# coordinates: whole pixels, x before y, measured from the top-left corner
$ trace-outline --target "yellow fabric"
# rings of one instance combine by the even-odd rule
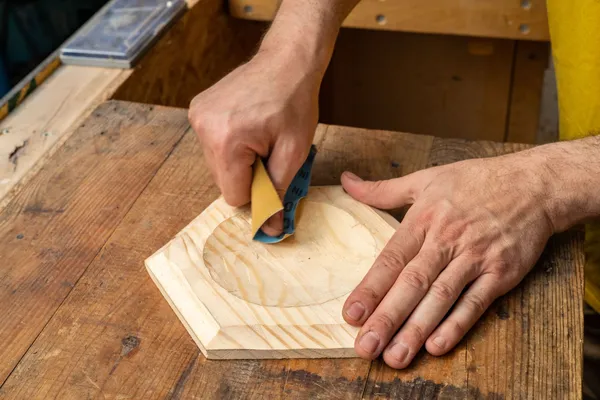
[[[600,0],[547,0],[551,40],[557,80],[559,108],[559,134],[561,140],[569,140],[600,133]],[[600,222],[586,226],[585,301],[600,314]]]

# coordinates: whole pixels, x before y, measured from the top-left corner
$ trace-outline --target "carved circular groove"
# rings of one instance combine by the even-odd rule
[[[277,244],[265,244],[251,240],[250,213],[240,213],[222,222],[206,241],[203,254],[204,262],[214,280],[228,292],[248,302],[265,306],[294,307],[321,304],[349,293],[360,281],[370,267],[376,255],[375,239],[369,230],[346,211],[328,204],[304,200],[299,211],[297,228],[294,235]]]

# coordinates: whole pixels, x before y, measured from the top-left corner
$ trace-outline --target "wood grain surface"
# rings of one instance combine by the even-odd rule
[[[95,108],[112,95],[118,85],[126,79],[131,71],[123,70],[63,65],[0,123],[0,210],[12,197],[11,191],[15,192],[37,172],[35,164],[43,164],[44,158],[48,159],[68,138],[91,112]]]
[[[483,1],[479,0],[432,0],[428,1],[412,0],[361,0],[344,22],[344,26],[371,29],[450,34],[532,40],[549,40],[546,5],[544,0],[513,1],[509,0]],[[271,21],[281,0],[228,0],[232,15],[240,18]]]
[[[185,119],[172,120],[167,110],[148,112],[149,106],[125,107],[118,103],[107,103],[102,106],[79,128],[78,132],[7,206],[0,215],[0,251],[2,262],[0,273],[0,314],[4,317],[0,328],[0,343],[11,343],[0,347],[0,383],[5,380],[19,360],[54,314],[124,216],[180,138],[187,127]],[[161,131],[165,124],[172,125],[168,131]],[[107,115],[116,116],[111,118],[103,118]]]
[[[312,186],[296,212],[296,233],[276,245],[253,241],[251,207],[235,208],[227,205],[222,197],[214,202],[169,242],[145,261],[149,273],[204,355],[210,359],[351,358],[355,357],[354,344],[358,329],[347,324],[342,317],[341,309],[347,297],[360,282],[394,233],[398,223],[395,219],[392,226],[372,208],[355,200],[337,186]]]
[[[544,74],[549,65],[549,59],[550,47],[548,43],[542,42],[518,41],[515,47],[511,88],[506,131],[506,135],[503,141],[525,143],[537,143],[537,137],[542,99],[542,93],[544,82]]]
[[[101,107],[63,146],[0,216],[2,269],[0,296],[4,323],[0,326],[3,380],[0,389],[0,398],[15,399],[145,398],[204,399],[272,398],[277,399],[441,398],[482,399],[522,398],[581,399],[583,258],[581,234],[573,231],[554,238],[532,274],[519,287],[495,303],[471,333],[447,356],[436,358],[422,353],[408,370],[394,371],[377,360],[372,363],[359,359],[213,361],[205,359],[145,270],[143,262],[219,197],[193,132],[187,128],[186,111],[111,102]],[[440,139],[424,136],[321,125],[315,135],[319,150],[313,171],[313,185],[338,184],[340,172],[349,169],[368,179],[390,178],[420,169],[466,158],[491,156],[526,148],[522,145]]]

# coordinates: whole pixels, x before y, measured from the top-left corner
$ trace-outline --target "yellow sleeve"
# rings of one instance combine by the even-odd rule
[[[547,0],[548,12],[552,49],[557,79],[559,110],[559,135],[561,140],[569,140],[600,133],[600,0]],[[585,301],[600,314],[600,223],[586,226]]]
[[[547,0],[552,49],[555,64],[558,92],[560,127],[559,131],[561,140],[580,138],[600,129],[600,0]]]

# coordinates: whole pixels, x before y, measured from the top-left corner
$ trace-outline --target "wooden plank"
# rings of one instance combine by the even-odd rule
[[[148,106],[133,105],[124,107],[118,103],[104,103],[81,127],[7,206],[0,215],[0,253],[3,257],[0,272],[0,313],[3,317],[0,332],[0,381],[4,381],[63,301],[141,192],[187,128],[185,121],[162,108],[150,111]],[[172,126],[168,133],[162,130],[165,124]]]
[[[483,393],[501,393],[507,398],[582,399],[583,317],[583,272],[578,268],[573,268],[573,262],[583,265],[583,232],[559,235],[553,238],[541,259],[533,270],[518,287],[499,300],[492,306],[467,339],[468,359],[468,380],[470,388],[479,390]]]
[[[39,169],[34,166],[41,160],[40,166],[62,145],[94,108],[109,97],[116,88],[129,74],[129,70],[121,70],[72,66],[62,66],[39,88],[34,92],[15,110],[0,123],[0,210],[9,202],[14,195]]]
[[[503,141],[505,137],[514,49],[514,41],[493,39],[479,39],[447,36],[414,34],[399,32],[383,32],[349,29],[341,31],[326,78],[327,84],[322,90],[323,103],[329,103],[323,110],[321,121],[325,123],[435,135],[441,137],[457,137],[469,139]]]
[[[266,29],[266,24],[252,21],[235,20],[227,12],[224,0],[197,0],[187,13],[164,35],[144,57],[128,79],[119,88],[113,97],[115,99],[187,108],[193,97],[209,87],[236,67],[249,59],[257,47],[262,35]]]
[[[535,144],[537,137],[545,70],[548,66],[549,52],[549,47],[548,43],[520,41],[516,43],[514,62],[506,136],[504,141]]]
[[[489,1],[471,0],[432,0],[428,1],[414,0],[362,0],[345,20],[344,26],[349,27],[429,33],[450,34],[530,40],[549,40],[546,5],[544,0],[528,0],[524,1],[504,0]],[[275,14],[280,0],[229,0],[230,10],[234,17],[259,20],[271,20]]]
[[[353,199],[339,185],[331,186],[312,186],[296,215],[296,232],[277,246],[253,240],[252,215],[248,206],[241,209],[228,206],[223,198],[216,200],[169,242],[145,261],[149,273],[204,355],[210,359],[355,358],[354,343],[359,328],[348,326],[340,312],[347,297],[367,273],[395,231],[397,220],[392,227],[372,208]]]
[[[44,59],[40,64],[19,82],[5,95],[0,100],[0,121],[4,119],[7,115],[23,102],[23,100],[47,79],[61,64],[58,54],[59,51],[57,50]]]

